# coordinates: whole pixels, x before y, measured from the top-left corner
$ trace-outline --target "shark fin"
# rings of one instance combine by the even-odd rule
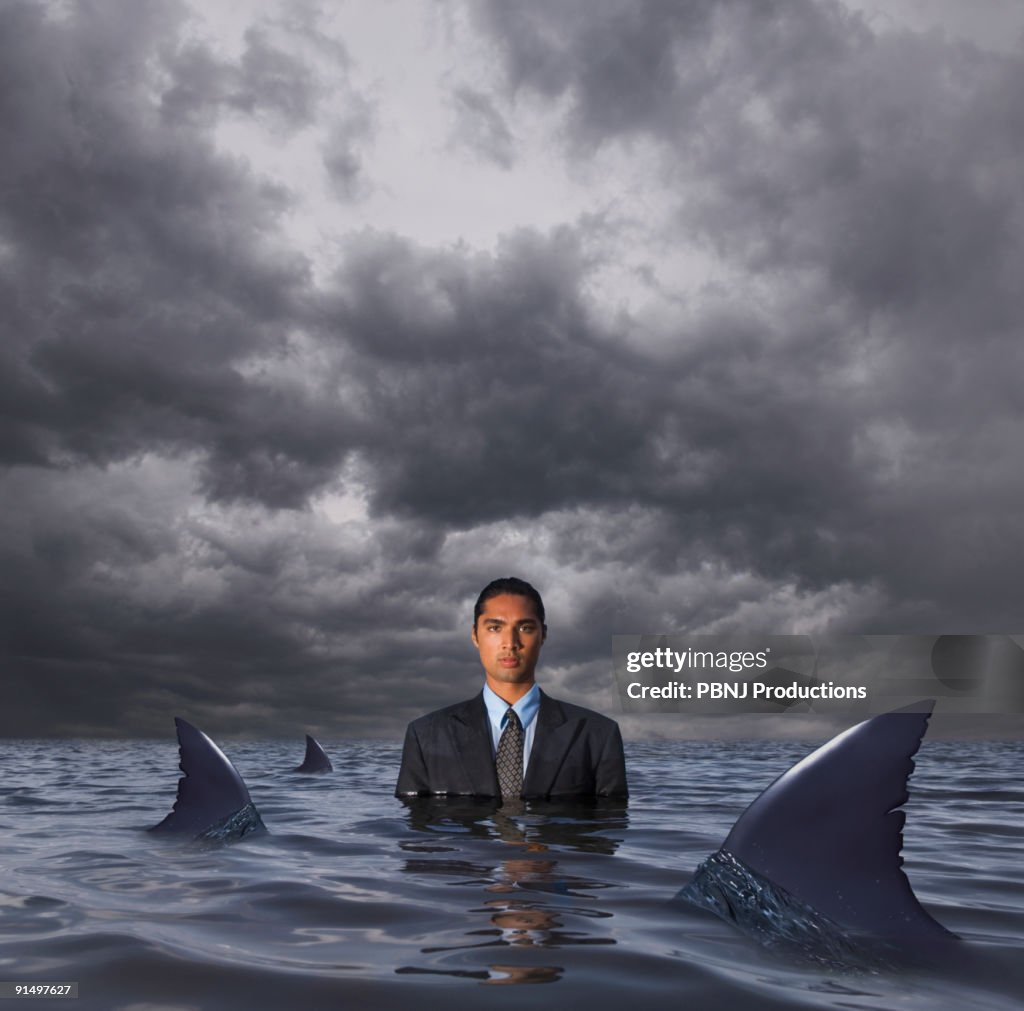
[[[854,932],[902,940],[954,937],[920,906],[902,869],[902,830],[906,815],[899,809],[908,799],[907,783],[934,704],[931,700],[870,718],[830,740],[774,781],[740,816],[721,848],[797,899]]]
[[[333,765],[321,746],[313,737],[306,734],[306,749],[303,763],[293,771],[305,773],[323,773],[333,771]]]
[[[176,717],[175,722],[179,744],[180,768],[183,774],[178,783],[176,799],[171,812],[151,830],[207,839],[236,838],[264,828],[262,821],[252,802],[246,785],[228,758],[208,736],[183,719]]]

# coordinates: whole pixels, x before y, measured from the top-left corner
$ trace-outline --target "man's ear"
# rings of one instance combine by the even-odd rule
[[[479,648],[477,637],[476,628],[476,623],[474,620],[474,623],[471,634],[471,640],[476,647]]]

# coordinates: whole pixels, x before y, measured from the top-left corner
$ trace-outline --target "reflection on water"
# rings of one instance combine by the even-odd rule
[[[616,939],[599,930],[598,922],[614,915],[593,904],[594,893],[610,886],[608,882],[580,876],[560,866],[560,850],[614,855],[628,824],[628,803],[622,799],[576,802],[493,801],[462,798],[405,798],[410,830],[435,837],[430,844],[402,843],[403,850],[433,855],[406,860],[403,870],[412,875],[438,875],[466,889],[467,923],[483,918],[484,926],[471,925],[458,944],[422,947],[424,955],[484,948],[551,949],[574,945],[615,945]],[[487,984],[509,985],[558,981],[565,968],[556,965],[492,963],[485,970],[445,969],[404,965],[395,971],[400,974],[418,973],[476,978]],[[506,855],[499,852],[495,863],[483,865],[449,856],[456,847],[440,844],[436,836],[447,836],[454,843],[466,838],[491,840],[509,847]]]

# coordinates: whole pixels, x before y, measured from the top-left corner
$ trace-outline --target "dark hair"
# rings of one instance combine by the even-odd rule
[[[539,593],[530,583],[516,577],[504,577],[492,581],[480,592],[474,608],[473,621],[474,629],[478,619],[483,612],[485,602],[498,595],[509,594],[523,596],[534,602],[536,612],[542,626],[546,632],[544,604]]]

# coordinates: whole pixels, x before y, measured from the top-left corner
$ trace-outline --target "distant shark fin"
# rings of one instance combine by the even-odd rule
[[[179,744],[180,768],[183,774],[178,783],[176,799],[171,812],[151,830],[207,839],[239,838],[253,831],[264,830],[263,824],[242,778],[221,749],[204,733],[183,719],[176,717],[175,722]]]
[[[333,765],[321,746],[313,737],[306,734],[306,749],[303,763],[293,771],[305,773],[323,773],[333,771]]]
[[[902,830],[906,815],[899,809],[908,799],[907,783],[934,704],[932,700],[870,718],[832,739],[774,781],[740,816],[721,848],[801,902],[854,932],[901,940],[954,937],[920,906],[901,867]]]

